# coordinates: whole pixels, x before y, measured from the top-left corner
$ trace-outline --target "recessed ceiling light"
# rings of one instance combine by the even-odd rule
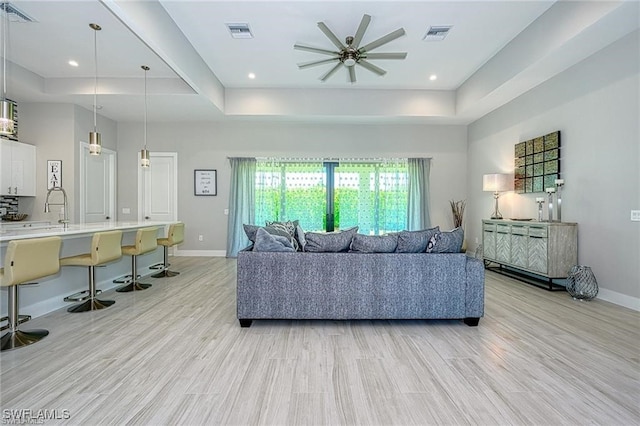
[[[255,79],[256,77],[257,76],[253,73],[249,73],[248,76],[249,79]]]
[[[433,74],[429,76],[429,80],[432,81],[438,80],[437,79],[437,75]]]
[[[69,60],[68,63],[70,66],[77,67],[79,66],[78,62],[74,60]]]

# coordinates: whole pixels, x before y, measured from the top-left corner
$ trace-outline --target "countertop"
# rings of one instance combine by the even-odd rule
[[[69,224],[66,229],[61,224],[37,226],[26,228],[13,228],[9,229],[5,228],[0,223],[0,243],[6,242],[19,239],[26,239],[53,236],[80,236],[84,234],[91,234],[96,232],[114,230],[125,230],[153,226],[161,227],[166,225],[170,222],[144,221],[141,222],[135,221],[133,222],[102,222],[82,224]]]

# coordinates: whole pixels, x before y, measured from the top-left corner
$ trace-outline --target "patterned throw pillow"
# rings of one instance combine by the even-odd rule
[[[357,233],[358,227],[354,227],[338,232],[321,233],[311,232],[305,233],[306,244],[305,251],[310,252],[344,252],[348,251],[354,235]]]
[[[293,247],[297,251],[301,251],[300,245],[296,237],[296,229],[299,225],[299,220],[293,221],[286,221],[282,222],[274,221],[266,221],[265,225],[268,232],[275,235],[280,235],[289,237]]]
[[[398,239],[397,235],[372,235],[354,234],[350,247],[350,252],[367,253],[390,253],[395,252],[398,243]]]
[[[461,253],[464,237],[464,231],[461,226],[450,231],[446,231],[437,233],[430,239],[426,251],[429,253]]]
[[[428,229],[416,231],[402,231],[398,233],[398,243],[396,252],[401,253],[420,253],[426,251],[428,243],[433,236],[440,231],[438,226]]]
[[[266,231],[265,228],[259,228],[256,232],[256,236],[253,251],[264,252],[293,252],[295,251],[288,237],[273,235]]]

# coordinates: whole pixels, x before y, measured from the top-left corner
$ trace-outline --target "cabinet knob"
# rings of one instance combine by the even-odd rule
[[[8,190],[8,194],[11,194],[11,188],[9,185]]]
[[[18,188],[16,187],[14,187],[14,194],[17,195],[18,193]]]

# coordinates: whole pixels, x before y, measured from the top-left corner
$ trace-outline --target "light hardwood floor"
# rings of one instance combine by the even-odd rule
[[[477,327],[468,327],[460,321],[255,321],[251,328],[241,330],[235,316],[235,261],[221,258],[172,258],[172,269],[182,272],[175,278],[145,279],[154,286],[136,294],[107,292],[100,297],[116,300],[116,304],[106,310],[74,314],[61,310],[23,324],[22,328],[48,328],[51,334],[38,344],[0,354],[2,423],[10,420],[10,410],[57,410],[70,416],[69,420],[49,420],[44,424],[173,424],[298,425],[311,424],[430,425],[500,424],[545,425],[574,424],[628,425],[640,424],[640,313],[602,301],[576,302],[565,293],[549,292],[488,272],[486,278],[485,316]]]

